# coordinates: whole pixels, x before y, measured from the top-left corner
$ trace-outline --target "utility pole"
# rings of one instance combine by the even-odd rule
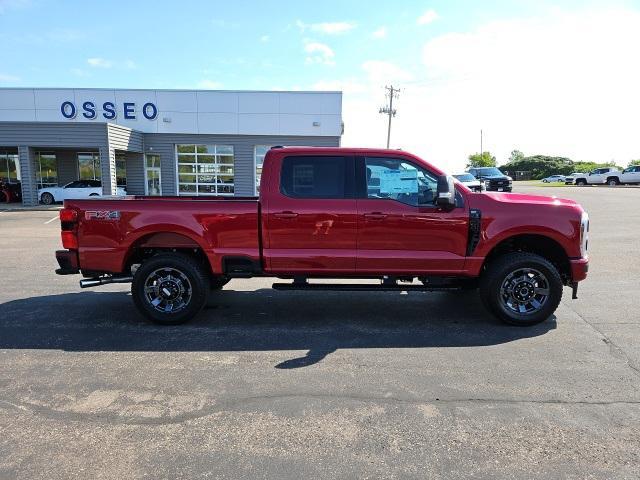
[[[483,152],[483,131],[481,128],[480,133],[480,152],[481,158],[482,160]]]
[[[391,120],[396,115],[396,111],[393,107],[393,102],[394,98],[398,98],[399,93],[401,89],[394,88],[392,84],[391,86],[385,86],[385,90],[388,90],[386,95],[389,99],[389,104],[384,106],[379,109],[379,113],[388,115],[388,123],[387,142],[386,144],[387,150],[390,146]]]

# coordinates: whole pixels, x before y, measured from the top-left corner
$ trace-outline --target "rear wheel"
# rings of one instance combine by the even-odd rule
[[[209,290],[209,276],[203,267],[196,259],[180,253],[169,253],[155,256],[143,263],[137,270],[134,276],[131,288],[132,295],[135,305],[141,313],[154,322],[164,325],[174,325],[187,322],[197,314],[205,305]]]
[[[607,180],[607,184],[610,186],[615,186],[620,184],[618,183],[620,183],[618,179],[614,177],[612,177]]]
[[[577,179],[575,183],[579,186],[586,186],[587,184],[586,180],[584,179]]]
[[[46,205],[50,205],[54,203],[55,200],[54,199],[53,195],[50,193],[46,192],[41,195],[41,199],[42,203]]]
[[[514,325],[525,326],[536,324],[545,320],[554,313],[562,297],[563,284],[560,275],[554,265],[544,258],[533,253],[513,252],[500,257],[489,265],[481,278],[480,287],[480,294],[483,302],[490,311],[504,322]]]

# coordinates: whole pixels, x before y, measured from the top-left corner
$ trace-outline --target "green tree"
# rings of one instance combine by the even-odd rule
[[[530,172],[533,179],[540,179],[555,174],[567,175],[575,171],[575,163],[568,158],[564,157],[554,157],[543,155],[535,155],[522,158],[516,161],[511,161],[500,168],[514,177],[515,171],[523,171]]]
[[[509,163],[517,162],[521,160],[526,157],[525,156],[521,151],[517,150],[513,150],[510,155],[508,164]]]
[[[496,166],[496,157],[492,156],[490,152],[485,152],[469,155],[468,159],[467,168],[492,167]]]
[[[637,160],[630,160],[628,166],[629,167],[637,165],[640,165],[640,159],[635,159]]]

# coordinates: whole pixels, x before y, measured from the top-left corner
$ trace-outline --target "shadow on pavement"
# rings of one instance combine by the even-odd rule
[[[308,350],[307,355],[280,363],[276,368],[287,369],[305,367],[316,363],[339,348],[417,348],[489,346],[542,335],[556,327],[555,316],[536,326],[521,328],[502,324],[486,313],[475,293],[431,293],[365,292],[351,293],[329,292],[278,292],[268,288],[252,291],[224,290],[212,293],[208,305],[194,321],[186,325],[163,327],[148,323],[137,313],[127,293],[94,291],[17,299],[0,304],[0,349],[56,349],[68,351],[255,351]]]

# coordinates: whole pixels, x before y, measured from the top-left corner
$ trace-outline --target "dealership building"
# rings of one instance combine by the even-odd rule
[[[101,180],[104,195],[115,194],[117,187],[123,186],[130,195],[222,195],[251,196],[257,193],[264,154],[273,145],[339,146],[342,133],[342,94],[338,92],[311,92],[81,89],[0,89],[0,179],[21,182],[23,205],[34,205],[39,202],[38,189],[53,186],[63,186],[75,180]]]

